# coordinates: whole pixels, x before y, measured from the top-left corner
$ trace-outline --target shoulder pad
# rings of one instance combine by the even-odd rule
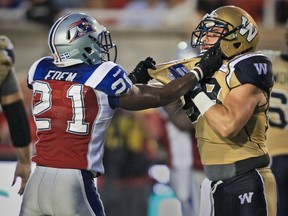
[[[239,57],[239,58],[232,60],[229,64],[229,66],[230,72],[234,73],[237,78],[241,84],[243,84],[247,83],[252,84],[263,90],[269,93],[269,89],[273,86],[274,81],[273,79],[272,68],[272,64],[268,57],[262,54],[257,54],[253,53],[253,54],[244,55]]]

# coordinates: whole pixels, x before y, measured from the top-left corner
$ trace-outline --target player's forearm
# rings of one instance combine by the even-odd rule
[[[3,105],[2,107],[8,123],[12,141],[14,146],[17,147],[24,147],[28,145],[31,141],[30,131],[30,127],[28,119],[22,99],[8,105]]]
[[[15,93],[4,96],[1,97],[1,104],[4,105],[9,105],[18,101],[23,100],[23,96],[21,92],[19,91],[17,92],[15,92]]]
[[[180,78],[178,78],[160,88],[153,87],[146,85],[136,85],[126,94],[120,97],[119,102],[119,106],[126,109],[131,110],[139,110],[164,106],[178,100],[183,95],[191,89],[191,87],[197,83],[197,79],[193,73],[190,73]]]
[[[25,164],[31,164],[32,149],[32,145],[30,143],[28,146],[22,147],[17,147],[16,150],[17,155],[18,159],[19,162]]]

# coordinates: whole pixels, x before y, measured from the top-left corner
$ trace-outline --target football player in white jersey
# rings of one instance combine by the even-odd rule
[[[269,110],[269,119],[270,127],[267,132],[267,144],[271,158],[271,167],[272,171],[275,176],[278,189],[278,197],[279,199],[277,205],[277,216],[284,216],[288,215],[288,142],[287,144],[288,136],[288,54],[282,51],[276,50],[261,50],[260,53],[264,53],[271,59],[272,63],[272,69],[275,79],[275,83],[272,90],[270,105]],[[286,25],[286,32],[285,36],[286,44],[286,48],[288,48],[288,22]]]
[[[224,57],[223,65],[212,76],[203,78],[196,87],[190,93],[185,95],[186,103],[184,107],[194,126],[201,160],[205,174],[208,179],[206,187],[202,187],[203,191],[209,191],[213,206],[210,208],[209,199],[201,203],[200,215],[231,216],[275,216],[277,198],[275,178],[269,167],[270,158],[266,144],[266,133],[268,126],[268,112],[271,90],[274,83],[271,62],[267,56],[255,52],[259,39],[259,30],[255,21],[248,13],[239,7],[231,6],[223,6],[204,16],[200,23],[192,33],[191,43],[192,47],[200,47],[204,55],[211,48],[219,45]],[[193,66],[193,62],[197,64],[197,57],[171,66],[163,70],[183,70]],[[156,73],[149,72],[153,77],[164,83],[170,83],[166,79],[162,79],[161,74],[166,74],[158,67]],[[201,210],[210,210],[207,214]]]
[[[174,81],[162,87],[154,87],[144,84],[133,85],[131,82],[144,83],[151,79],[147,72],[147,68],[154,68],[154,60],[150,58],[140,62],[131,74],[115,62],[117,55],[117,47],[112,42],[111,36],[107,29],[90,16],[82,13],[72,13],[59,18],[51,28],[48,41],[52,56],[44,57],[35,62],[29,70],[27,79],[28,87],[33,90],[32,109],[37,129],[37,135],[38,139],[35,145],[36,152],[32,159],[37,165],[30,178],[24,194],[20,212],[20,216],[34,216],[45,215],[66,216],[70,215],[79,216],[104,216],[105,214],[103,206],[95,185],[94,178],[104,173],[104,168],[102,163],[105,133],[116,108],[120,107],[130,110],[138,110],[163,106],[175,101],[188,92],[191,87],[204,77],[212,73],[222,65],[222,55],[218,48],[210,49],[202,58],[198,66],[191,71],[173,71]],[[115,50],[115,58],[110,54]]]
[[[22,196],[31,171],[31,165],[32,145],[30,144],[31,140],[29,123],[23,101],[23,95],[15,75],[14,66],[15,57],[14,56],[14,47],[12,43],[8,37],[0,34],[0,103],[8,123],[10,135],[14,146],[16,149],[17,158],[17,162],[14,177],[12,184],[13,186],[15,184],[17,177],[21,177],[21,185],[18,194]]]

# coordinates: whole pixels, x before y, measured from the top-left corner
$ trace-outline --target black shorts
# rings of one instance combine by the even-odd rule
[[[224,180],[216,181],[211,182],[211,190],[213,199],[215,216],[276,216],[276,208],[277,196],[275,180],[273,174],[269,168],[262,168],[260,169],[254,170],[248,173]]]

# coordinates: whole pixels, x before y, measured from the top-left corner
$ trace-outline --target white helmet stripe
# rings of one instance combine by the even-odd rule
[[[66,17],[70,15],[71,14],[68,14],[58,19],[52,27],[49,33],[48,42],[48,44],[52,52],[55,56],[56,58],[57,56],[59,63],[61,60],[59,54],[57,51],[57,49],[54,45],[53,41],[55,37],[56,32],[59,26],[66,18]]]

